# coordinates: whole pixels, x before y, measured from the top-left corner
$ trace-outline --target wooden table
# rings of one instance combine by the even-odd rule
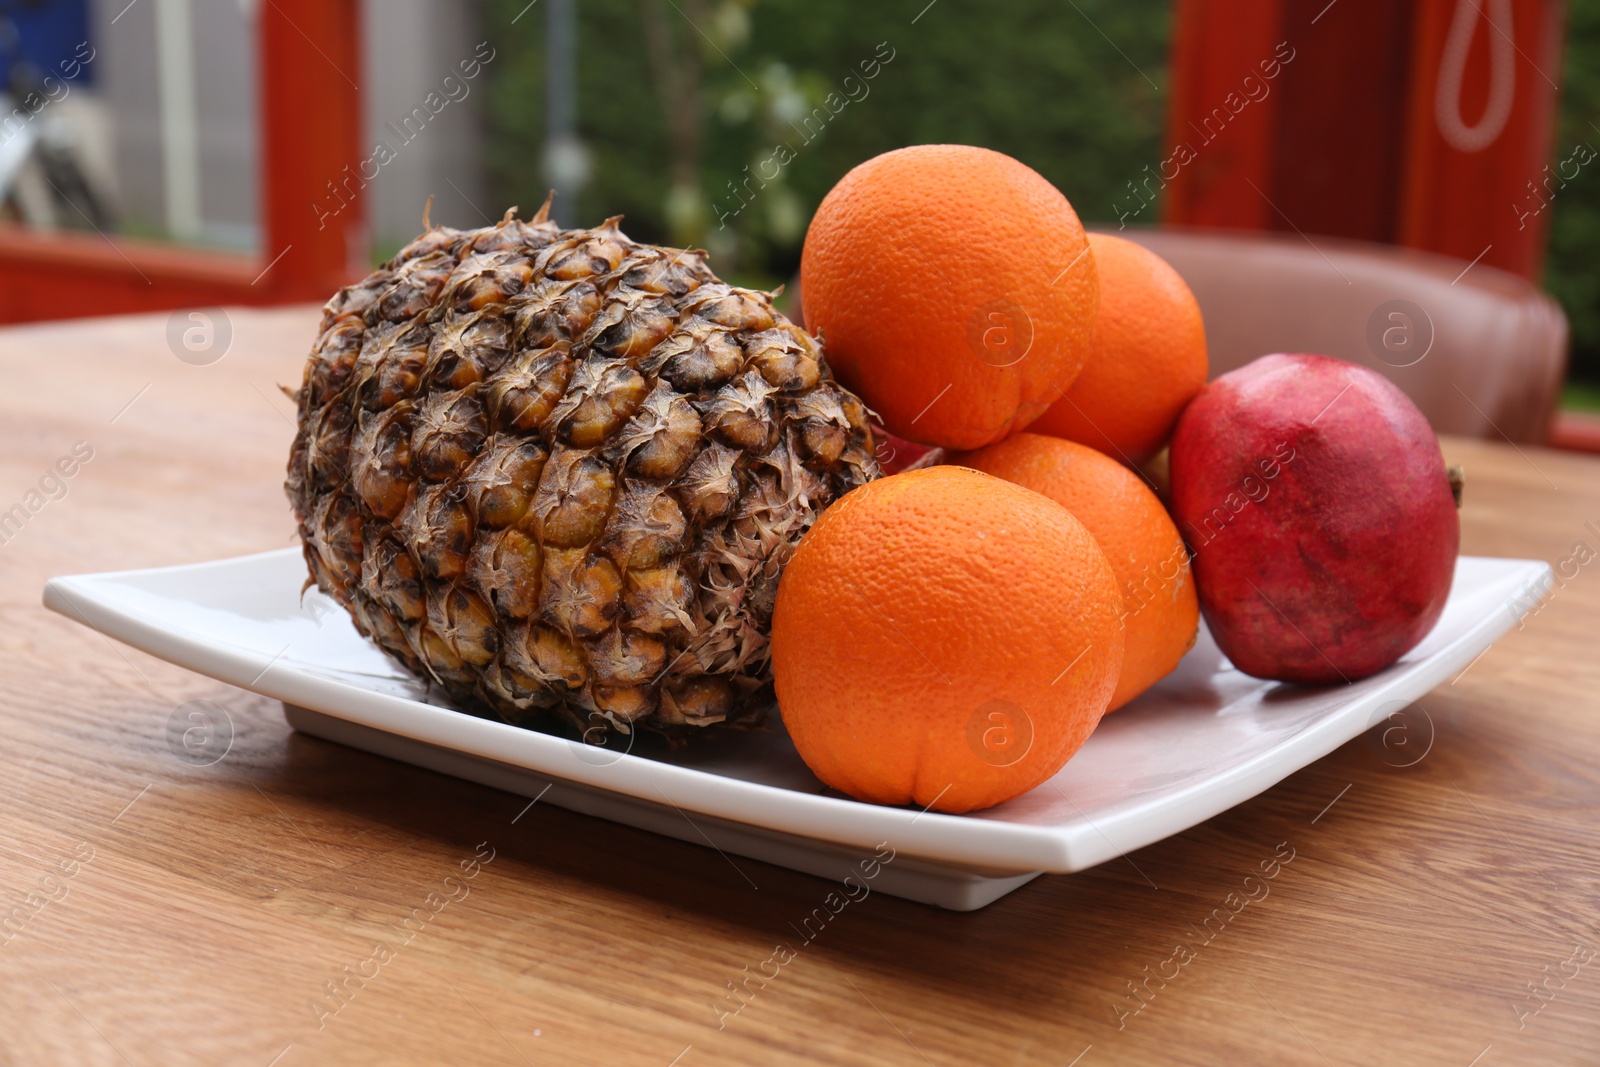
[[[51,574],[182,563],[290,545],[293,527],[280,485],[293,412],[275,384],[297,382],[314,311],[230,312],[232,349],[210,366],[175,359],[164,315],[0,330],[0,512],[21,501],[78,441],[94,453],[0,550],[0,730],[0,950],[0,1062],[7,1064],[617,1063],[659,1067],[713,1064],[1428,1064],[1597,1063],[1600,1044],[1600,855],[1600,562],[1577,568],[1540,613],[1423,702],[1434,728],[1431,750],[1412,766],[1369,734],[1203,826],[1081,875],[1043,877],[979,913],[951,914],[877,894],[849,908],[722,1029],[711,1005],[830,891],[823,880],[740,860],[755,889],[712,851],[570,813],[524,800],[290,732],[276,703],[172,667],[42,610],[39,589]],[[1579,541],[1600,552],[1600,460],[1452,439],[1446,454],[1467,467],[1464,552],[1568,560]],[[1250,906],[1130,1017],[1128,984],[1168,965],[1174,946],[1284,841],[1295,853],[1262,902]],[[477,878],[332,1016],[311,1006],[348,969],[370,973],[374,941],[476,853],[493,850]],[[174,757],[164,734],[173,709],[196,697],[221,703],[237,729],[232,751],[217,765],[195,768]]]

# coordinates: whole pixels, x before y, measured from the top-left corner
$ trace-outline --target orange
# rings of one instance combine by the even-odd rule
[[[828,508],[802,539],[781,578],[771,628],[771,651],[780,713],[798,752],[820,780],[859,799],[957,813],[990,806],[1024,793],[1054,775],[1092,732],[1113,694],[1123,655],[1120,596],[1113,573],[1092,536],[1066,509],[1041,495],[971,469],[939,466],[886,477],[859,487]]]
[[[1093,534],[1114,572],[1124,599],[1125,654],[1120,677],[1108,711],[1121,707],[1170,672],[1195,641],[1200,611],[1186,546],[1162,503],[1137,474],[1100,452],[1075,442],[1024,432],[973,453],[955,457],[959,462],[1041,493],[1067,508]]]
[[[1079,441],[1135,467],[1150,458],[1166,443],[1184,407],[1206,383],[1208,363],[1205,334],[1200,308],[1185,282],[1165,260],[1136,243],[1108,234],[1095,233],[1088,235],[1101,281],[1100,311],[1089,359],[1076,380],[1062,379],[1050,409],[1029,427],[1032,431]]]
[[[893,435],[930,445],[971,449],[995,441],[1038,417],[1078,375],[1088,352],[1099,294],[1094,259],[1077,216],[1063,195],[1034,170],[1003,154],[967,145],[923,145],[891,151],[853,168],[825,197],[810,224],[803,248],[801,272],[805,326],[823,339],[828,362],[841,382],[860,395]]]

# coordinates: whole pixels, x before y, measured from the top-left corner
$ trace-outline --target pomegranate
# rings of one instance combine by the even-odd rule
[[[943,450],[908,440],[889,433],[877,423],[872,423],[873,440],[877,443],[876,456],[883,474],[888,475],[939,461],[942,457]],[[936,451],[939,455],[930,457]]]
[[[1193,571],[1204,616],[1219,647],[1241,671],[1259,677],[1311,685],[1356,681],[1388,666],[1416,645],[1437,622],[1449,594],[1459,542],[1459,524],[1452,488],[1436,437],[1425,418],[1398,387],[1368,368],[1320,355],[1274,353],[1210,382],[1182,413],[1170,445],[1172,510],[1193,556]]]

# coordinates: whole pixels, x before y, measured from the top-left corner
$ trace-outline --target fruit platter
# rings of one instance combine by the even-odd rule
[[[45,589],[47,606],[170,661],[283,701],[291,726],[323,737],[702,845],[830,876],[887,847],[883,890],[955,909],[980,907],[1043,871],[1079,871],[1188,828],[1251,797],[1374,726],[1401,722],[1415,746],[1429,737],[1418,699],[1468,666],[1530,606],[1544,563],[1457,557],[1464,472],[1447,467],[1429,422],[1399,388],[1373,369],[1312,353],[1272,353],[1209,381],[1203,313],[1178,273],[1132,239],[1085,231],[1065,196],[1022,162],[983,148],[935,144],[892,151],[856,166],[821,202],[805,238],[798,295],[727,285],[703,252],[634,242],[614,217],[593,228],[563,229],[542,209],[470,231],[431,225],[384,266],[329,299],[300,384],[286,487],[301,538],[299,549],[168,569],[56,578]]]

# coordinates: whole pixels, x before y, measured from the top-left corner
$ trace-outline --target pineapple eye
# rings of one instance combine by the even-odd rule
[[[656,698],[649,687],[641,686],[609,686],[599,682],[593,688],[594,703],[602,716],[614,725],[618,723],[631,723],[643,718],[656,709]]]
[[[704,409],[707,430],[733,447],[757,453],[767,451],[776,441],[776,426],[769,397],[775,390],[754,370],[719,390]]]
[[[739,331],[758,332],[771,329],[776,321],[769,304],[758,294],[718,284],[704,286],[690,297],[684,313],[695,315],[708,322]]]
[[[701,253],[683,250],[655,249],[643,255],[634,257],[631,264],[624,262],[621,284],[628,288],[680,298],[712,278]]]
[[[588,682],[588,672],[585,659],[569,639],[556,630],[545,626],[535,626],[530,628],[526,644],[526,654],[534,668],[534,675],[539,681],[568,691],[581,689]]]
[[[488,429],[482,406],[471,392],[434,393],[426,399],[419,410],[411,446],[417,471],[429,481],[441,481],[452,477],[470,461],[484,444]]]
[[[580,337],[588,330],[602,307],[603,299],[598,288],[589,279],[568,283],[555,283],[538,286],[513,303],[516,307],[513,338],[517,345],[527,348],[544,348]]]
[[[681,550],[687,529],[685,517],[677,502],[662,486],[645,483],[629,486],[616,504],[599,547],[610,554],[625,571],[659,566],[664,560]]]
[[[854,432],[843,407],[836,398],[812,393],[795,400],[784,402],[794,424],[800,429],[795,441],[799,454],[808,467],[815,469],[827,469],[838,461],[851,441]]]
[[[449,319],[440,324],[429,347],[426,376],[435,387],[461,389],[482,381],[504,364],[509,355],[511,325],[504,312],[487,312]]]
[[[679,567],[670,565],[647,569],[630,569],[627,576],[623,606],[628,627],[645,633],[662,634],[678,632],[694,633],[695,623],[690,613],[694,590]]]
[[[454,258],[447,252],[440,251],[406,262],[377,300],[377,309],[380,319],[396,323],[407,322],[431,310],[455,265]]]
[[[738,450],[714,442],[698,455],[677,484],[696,524],[705,524],[729,514],[738,498],[739,486],[737,472]]]
[[[631,362],[643,357],[674,330],[677,318],[668,300],[632,293],[621,299],[613,298],[601,311],[583,340],[593,352],[608,354]]]
[[[303,383],[309,394],[308,399],[311,404],[319,406],[325,403],[345,385],[356,365],[365,333],[365,323],[358,317],[349,316],[340,319],[322,334],[315,348],[315,357],[307,361]]]
[[[590,447],[604,442],[639,409],[649,391],[649,385],[644,376],[623,362],[591,357],[578,367],[565,395],[552,414],[557,434],[564,440],[578,447]]]
[[[331,405],[321,409],[310,425],[311,432],[305,458],[308,470],[319,485],[329,486],[343,484],[347,479],[353,433],[351,408],[341,405]]]
[[[462,484],[475,519],[479,525],[491,529],[499,529],[518,523],[527,511],[549,454],[535,439],[500,444],[480,457],[463,476]]]
[[[596,637],[609,629],[618,612],[622,580],[615,566],[605,557],[589,557],[583,548],[547,552],[542,580],[545,590],[543,601],[543,618],[573,637]]]
[[[665,646],[660,640],[650,636],[613,629],[606,635],[587,644],[590,667],[597,681],[612,686],[621,687],[642,686],[654,681],[661,672],[667,660]]]
[[[734,709],[734,688],[724,679],[712,676],[692,676],[665,686],[661,698],[661,718],[668,723],[700,726],[723,721]]]
[[[386,611],[399,619],[414,621],[421,619],[425,613],[424,589],[417,564],[405,550],[389,537],[370,543],[366,553],[362,570],[362,583]]]
[[[589,544],[601,533],[610,510],[616,482],[615,474],[600,458],[580,450],[558,449],[545,465],[529,515],[546,545],[561,548],[575,548]]]
[[[466,508],[458,493],[446,486],[434,485],[415,495],[400,516],[396,524],[406,543],[412,547],[426,575],[434,579],[450,579],[459,576],[464,569],[473,534],[473,524]]]
[[[426,363],[432,331],[424,322],[400,327],[385,324],[368,330],[365,334],[355,376],[357,396],[361,406],[369,411],[380,412],[416,395]]]
[[[461,265],[449,281],[445,301],[458,313],[476,311],[495,304],[504,303],[523,289],[532,277],[533,269],[527,259],[510,252],[494,252],[471,257]]]
[[[315,516],[310,544],[315,556],[324,568],[337,590],[344,591],[358,584],[362,566],[363,546],[363,534],[360,515],[347,497],[340,495],[327,496],[319,514]]]
[[[428,628],[440,636],[462,662],[481,668],[493,661],[500,644],[492,610],[479,596],[458,585],[432,590],[427,601]]]
[[[354,489],[374,515],[391,520],[398,516],[408,497],[411,480],[411,445],[413,405],[409,402],[403,402],[380,414],[364,414],[353,443],[351,480]]]
[[[468,564],[467,579],[486,599],[502,612],[514,619],[526,619],[536,611],[540,595],[543,551],[539,543],[520,530],[511,529],[482,537],[475,546]]]
[[[598,233],[592,236],[586,234],[550,249],[542,255],[538,267],[546,276],[565,281],[581,279],[605,274],[615,269],[622,261],[624,254],[621,244],[605,235]]]
[[[627,473],[637,477],[665,482],[678,476],[693,459],[702,443],[703,427],[689,400],[659,382],[633,419],[616,434],[606,455],[613,460],[625,458]]]
[[[745,355],[728,330],[708,326],[697,321],[692,325],[671,336],[651,353],[650,362],[659,364],[661,376],[677,389],[686,393],[696,393],[720,386],[735,376],[744,363]]]
[[[447,254],[464,236],[462,231],[440,226],[432,228],[403,248],[390,263],[391,267],[398,266],[410,261],[442,253]]]
[[[518,355],[511,365],[491,380],[486,389],[491,419],[496,429],[514,429],[526,432],[535,431],[548,417],[566,390],[573,368],[568,342],[558,342],[553,348],[527,351]]]
[[[422,673],[424,669],[409,646],[406,628],[372,598],[359,592],[351,601],[349,608],[360,629],[384,647],[391,650],[413,672]]]
[[[802,331],[789,327],[765,331],[750,339],[745,346],[751,364],[771,386],[787,394],[805,393],[814,389],[821,379],[821,370],[809,338]]]
[[[470,683],[472,675],[450,642],[430,625],[424,624],[418,628],[418,649],[429,672],[444,685]]]

